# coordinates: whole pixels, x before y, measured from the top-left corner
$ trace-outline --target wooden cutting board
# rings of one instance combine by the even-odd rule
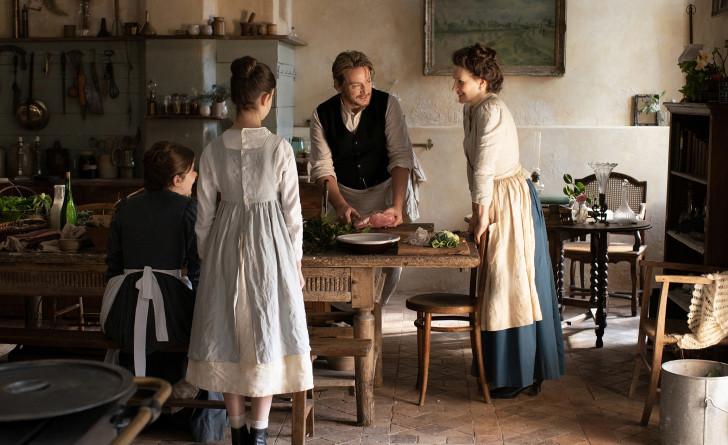
[[[404,256],[431,255],[469,255],[470,251],[466,240],[461,237],[460,244],[454,248],[435,248],[428,246],[415,246],[404,242],[420,227],[431,233],[434,232],[434,223],[406,223],[394,228],[380,229],[371,230],[375,232],[389,233],[399,235],[401,239],[398,244],[398,255]]]
[[[415,246],[404,242],[405,238],[402,238],[398,245],[398,255],[402,256],[411,255],[470,255],[469,245],[465,239],[461,238],[458,246],[454,248],[435,248],[427,246]]]

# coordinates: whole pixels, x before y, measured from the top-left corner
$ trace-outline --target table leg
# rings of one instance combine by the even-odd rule
[[[42,321],[42,297],[38,296],[31,297],[25,297],[25,328],[36,328],[41,327]]]
[[[370,426],[374,418],[374,384],[376,363],[375,354],[376,350],[375,287],[375,276],[373,268],[352,268],[351,274],[352,290],[352,306],[356,313],[354,317],[354,338],[368,339],[372,341],[372,346],[366,356],[355,358],[355,375],[357,414],[358,424],[362,426]]]
[[[376,362],[375,377],[374,383],[377,388],[383,385],[383,346],[382,323],[382,307],[381,302],[375,305],[374,315],[375,319],[375,345]]]
[[[560,306],[560,311],[563,312],[563,287],[564,265],[563,243],[561,233],[556,230],[551,230],[547,232],[549,245],[549,255],[551,260],[556,288],[558,301]]]
[[[374,416],[374,393],[373,389],[374,383],[375,361],[375,349],[373,346],[365,357],[355,357],[355,374],[357,397],[357,421],[360,426],[371,426]],[[355,338],[366,338],[375,341],[375,318],[372,313],[371,309],[358,309],[354,319],[354,334]]]
[[[598,266],[599,279],[598,280],[596,300],[597,306],[595,321],[597,326],[595,330],[597,338],[596,343],[597,348],[603,347],[603,342],[602,338],[606,327],[607,327],[606,312],[605,308],[606,304],[608,285],[608,233],[604,232],[597,235],[593,234],[591,235],[597,239],[597,250],[592,250],[592,252],[596,252],[595,256],[595,262]]]

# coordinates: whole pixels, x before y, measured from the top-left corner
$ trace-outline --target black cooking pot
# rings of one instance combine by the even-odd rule
[[[15,362],[0,365],[0,444],[109,444],[117,435],[119,429],[133,415],[122,407],[137,389],[131,374],[123,368],[98,362],[81,360],[41,360],[26,362]]]

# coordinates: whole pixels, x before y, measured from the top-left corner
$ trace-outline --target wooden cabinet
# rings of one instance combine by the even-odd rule
[[[687,103],[667,103],[667,107],[671,114],[666,208],[665,244],[664,257],[666,261],[721,266],[728,266],[728,237],[725,232],[728,227],[728,104]]]

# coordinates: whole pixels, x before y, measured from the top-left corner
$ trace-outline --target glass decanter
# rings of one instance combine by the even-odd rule
[[[635,223],[637,220],[637,216],[635,212],[630,208],[628,201],[628,190],[629,182],[627,179],[623,179],[621,187],[622,199],[622,203],[619,208],[615,211],[614,218],[616,222],[621,223]]]
[[[588,165],[594,170],[598,186],[598,190],[599,200],[598,204],[594,206],[593,211],[596,222],[606,223],[607,214],[606,193],[609,177],[613,169],[618,165],[617,163],[597,162],[589,162]]]

